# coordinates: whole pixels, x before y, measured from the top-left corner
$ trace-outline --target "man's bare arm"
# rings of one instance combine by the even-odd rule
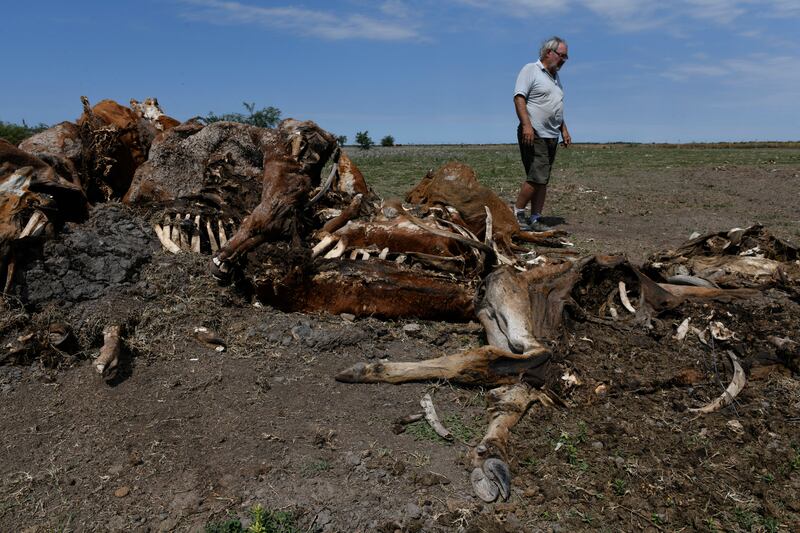
[[[566,124],[565,122],[562,122],[561,128],[560,128],[564,146],[568,147],[572,144],[572,140]]]
[[[531,145],[535,137],[535,132],[530,121],[527,111],[526,100],[524,96],[520,95],[515,95],[514,99],[515,109],[517,115],[521,126],[522,126],[522,134],[523,144]]]

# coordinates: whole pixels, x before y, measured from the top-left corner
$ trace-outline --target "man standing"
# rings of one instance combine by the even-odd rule
[[[563,118],[563,91],[558,72],[568,58],[567,42],[555,36],[542,43],[539,62],[526,64],[520,72],[516,82],[514,100],[516,113],[519,119],[518,140],[522,160],[527,179],[522,185],[515,206],[515,214],[521,229],[540,232],[550,230],[540,219],[560,134],[565,148],[571,145],[571,137]],[[531,215],[528,220],[525,211],[527,204],[531,203]]]

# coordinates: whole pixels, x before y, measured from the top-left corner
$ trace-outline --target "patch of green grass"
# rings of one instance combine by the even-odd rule
[[[621,496],[625,495],[627,491],[626,481],[621,479],[614,479],[611,485],[613,491],[616,495]]]
[[[566,455],[567,461],[570,465],[578,468],[583,471],[588,470],[588,464],[584,460],[580,458],[578,450],[578,444],[582,443],[580,434],[574,437],[564,431],[559,438],[556,444],[557,451]]]
[[[457,413],[443,417],[442,423],[458,441],[468,442],[480,435],[481,427],[481,420],[476,417],[470,419],[466,419]],[[446,443],[450,444],[451,442],[439,436],[430,426],[425,419],[409,424],[406,428],[406,432],[418,441],[426,441]]]
[[[554,166],[554,175],[580,175],[584,177],[599,177],[618,176],[634,171],[673,168],[702,168],[740,166],[777,166],[800,165],[800,143],[731,143],[679,145],[633,144],[577,144],[568,149],[559,149]],[[369,150],[348,149],[348,153],[364,175],[368,183],[384,198],[401,197],[422,179],[428,170],[435,169],[449,161],[463,162],[474,169],[481,183],[491,188],[502,197],[514,196],[524,176],[516,144],[499,145],[451,145],[397,146],[389,148],[375,147]]]
[[[320,473],[330,470],[332,467],[329,461],[322,459],[309,462],[301,467],[301,472],[304,477],[311,477]]]
[[[794,456],[790,460],[789,467],[792,471],[796,471],[800,470],[800,444],[792,444],[792,448],[794,451]]]
[[[211,522],[205,525],[205,533],[299,533],[300,530],[296,524],[292,513],[287,511],[276,511],[268,510],[260,505],[255,505],[250,510],[250,516],[252,521],[249,527],[244,528],[241,522],[238,518],[233,517],[217,522]]]

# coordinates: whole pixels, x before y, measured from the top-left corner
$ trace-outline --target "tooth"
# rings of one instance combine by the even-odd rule
[[[211,250],[212,254],[217,252],[219,248],[211,226],[211,222],[209,218],[206,221],[206,228],[208,235]]]
[[[193,234],[191,238],[191,246],[192,252],[200,254],[200,215],[196,215],[194,221],[194,230]]]
[[[221,248],[225,246],[227,243],[227,237],[224,226],[221,220],[222,219],[218,220],[219,239],[219,243]]]

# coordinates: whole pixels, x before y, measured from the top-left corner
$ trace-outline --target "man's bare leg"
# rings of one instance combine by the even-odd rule
[[[533,197],[535,192],[535,188],[531,184],[526,181],[522,185],[516,201],[515,206],[518,210],[524,210],[531,201]]]
[[[543,206],[545,202],[547,190],[547,185],[539,184],[532,188],[534,191],[531,200],[532,204],[532,208],[531,215],[541,215],[542,213]]]

